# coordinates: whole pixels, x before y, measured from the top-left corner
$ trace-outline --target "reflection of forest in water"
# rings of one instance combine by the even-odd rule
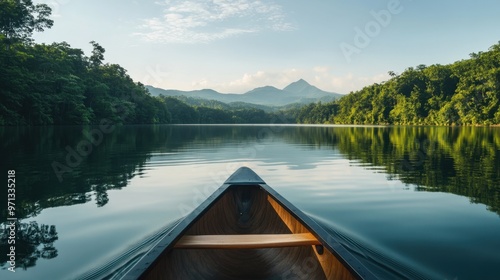
[[[285,130],[284,138],[289,142],[306,144],[324,148],[329,147],[338,149],[344,156],[351,160],[357,160],[375,166],[383,167],[387,173],[389,180],[398,179],[407,184],[416,185],[416,191],[434,191],[451,193],[471,198],[471,202],[486,204],[489,210],[500,214],[500,128],[476,127],[331,127],[299,127],[294,130]]]
[[[105,206],[108,202],[107,191],[111,189],[120,189],[127,186],[129,180],[138,175],[144,174],[145,164],[150,157],[152,152],[171,152],[194,143],[205,145],[209,148],[215,148],[224,145],[225,139],[230,139],[236,137],[243,140],[255,136],[255,131],[240,127],[154,126],[126,126],[116,128],[112,133],[104,135],[102,142],[98,146],[94,146],[88,156],[82,157],[81,163],[75,167],[68,165],[65,158],[69,155],[68,148],[74,151],[79,143],[88,139],[83,131],[90,128],[74,127],[0,127],[0,151],[3,156],[0,166],[3,170],[15,169],[17,176],[16,190],[17,204],[23,206],[16,208],[16,218],[21,219],[37,216],[43,209],[53,207],[74,205],[94,201],[98,207]],[[70,167],[71,171],[62,173],[63,182],[59,181],[52,167],[54,161]],[[7,221],[6,211],[1,211],[1,221]],[[0,199],[0,205],[4,210],[7,202]]]
[[[58,239],[58,234],[55,225],[39,225],[36,221],[31,222],[25,223],[16,222],[15,225],[16,229],[15,244],[9,244],[8,242],[10,229],[7,225],[3,225],[0,234],[0,247],[2,252],[8,252],[5,254],[0,254],[0,263],[2,267],[6,266],[10,257],[6,254],[10,252],[10,246],[15,246],[15,265],[16,269],[20,268],[25,269],[35,266],[38,258],[49,259],[57,258],[58,252],[53,243]]]
[[[18,246],[18,261],[26,267],[34,266],[37,258],[54,258],[58,254],[53,242],[58,239],[55,225],[39,225],[35,222],[22,222],[27,218],[34,218],[45,208],[73,205],[94,201],[97,207],[104,207],[108,202],[107,190],[124,188],[132,177],[146,173],[146,163],[153,152],[190,152],[189,147],[208,149],[223,148],[228,142],[250,144],[263,138],[272,137],[274,142],[280,141],[305,145],[311,148],[320,147],[325,150],[336,149],[347,158],[382,167],[386,170],[389,179],[398,179],[405,183],[417,185],[417,190],[447,192],[469,197],[472,202],[486,204],[489,210],[500,214],[500,129],[467,127],[459,128],[437,127],[285,127],[277,129],[248,126],[128,126],[116,128],[112,133],[104,135],[102,142],[71,171],[64,174],[62,183],[57,178],[51,165],[54,160],[64,164],[68,146],[74,148],[86,138],[81,127],[64,127],[12,128],[0,127],[0,151],[4,159],[0,163],[1,170],[15,169],[18,175],[16,179],[16,216],[20,222],[17,235],[20,240]],[[276,159],[271,154],[266,160],[274,160],[292,166],[302,166],[304,158],[289,154]],[[7,220],[6,211],[1,212],[2,225]],[[7,248],[4,232],[0,246]],[[6,200],[0,200],[1,209],[6,209]],[[203,153],[205,157],[216,156],[216,153]],[[307,164],[314,167],[314,161]],[[5,263],[5,255],[0,262]]]
[[[100,208],[108,202],[107,190],[124,188],[132,177],[144,173],[145,164],[153,152],[169,152],[192,146],[214,149],[221,148],[228,142],[239,143],[251,143],[265,137],[274,137],[274,141],[283,138],[285,142],[304,144],[313,147],[337,149],[349,159],[362,161],[371,165],[384,167],[389,176],[417,186],[418,190],[449,192],[469,197],[475,202],[485,203],[492,211],[499,212],[500,158],[500,129],[479,127],[288,127],[278,129],[247,126],[128,126],[118,128],[112,133],[104,136],[102,143],[91,152],[73,171],[63,174],[63,182],[58,181],[51,164],[55,161],[65,163],[66,147],[76,147],[79,142],[86,139],[80,127],[14,128],[0,128],[0,150],[4,158],[0,165],[3,171],[14,166],[18,175],[17,197],[22,200],[23,207],[17,210],[18,219],[35,216],[44,208],[85,203],[93,200]],[[292,156],[279,158],[290,165],[297,165],[302,159]],[[6,220],[6,213],[2,211],[2,221]],[[0,200],[3,209],[7,201]]]
[[[141,173],[141,169],[148,158],[151,150],[165,144],[169,130],[160,130],[153,127],[121,127],[103,137],[102,143],[93,147],[93,151],[69,172],[63,174],[63,181],[59,182],[52,168],[52,162],[57,161],[63,164],[68,153],[66,147],[75,148],[81,141],[87,139],[82,132],[83,127],[0,127],[0,151],[4,158],[0,164],[1,170],[16,169],[16,216],[19,221],[16,225],[16,266],[22,268],[34,266],[38,258],[51,259],[57,257],[57,250],[54,243],[58,238],[56,225],[39,225],[36,221],[24,222],[23,219],[36,217],[44,209],[53,207],[74,205],[94,201],[98,207],[106,206],[108,199],[107,190],[118,189],[127,186],[128,180]],[[1,212],[1,233],[0,246],[3,253],[11,246],[7,243],[8,234],[6,210]],[[4,268],[7,260],[5,254],[0,257],[0,262]],[[1,209],[6,209],[6,200],[1,199],[0,203]]]

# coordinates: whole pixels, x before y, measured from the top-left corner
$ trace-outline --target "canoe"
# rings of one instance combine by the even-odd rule
[[[215,279],[219,280],[232,279],[377,279],[374,275],[357,259],[317,223],[294,206],[270,187],[255,173],[247,167],[241,167],[232,175],[204,202],[180,222],[127,272],[122,279]]]

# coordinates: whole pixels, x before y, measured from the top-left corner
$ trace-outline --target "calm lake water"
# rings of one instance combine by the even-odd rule
[[[114,279],[139,257],[179,219],[197,206],[240,166],[249,166],[272,187],[327,229],[381,278],[444,279],[499,279],[500,269],[500,128],[395,127],[229,126],[127,126],[115,128],[111,131],[97,127],[0,128],[0,169],[4,179],[0,201],[2,228],[7,224],[7,170],[15,170],[16,186],[15,216],[18,220],[15,273],[8,271],[6,235],[1,240],[0,279]],[[92,132],[94,145],[87,142],[87,132]]]

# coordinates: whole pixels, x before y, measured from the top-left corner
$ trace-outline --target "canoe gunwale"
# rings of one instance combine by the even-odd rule
[[[356,279],[377,279],[365,266],[318,224],[269,186],[249,168],[243,167],[239,169],[211,195],[202,203],[190,213],[179,223],[163,238],[156,244],[126,273],[122,279],[139,279],[146,274],[154,267],[160,256],[164,253],[174,249],[176,242],[189,230],[190,226],[197,222],[214,204],[216,204],[231,187],[244,186],[249,186],[258,187],[265,192],[287,211],[318,239],[322,246],[333,254],[352,274]]]

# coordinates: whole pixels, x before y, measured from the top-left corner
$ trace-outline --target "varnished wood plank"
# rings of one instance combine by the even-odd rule
[[[202,249],[254,249],[269,248],[288,247],[312,245],[318,245],[321,243],[310,233],[303,233],[299,234],[254,234],[232,235],[188,235],[184,236],[176,243],[175,248],[182,248],[187,249],[191,248]]]

